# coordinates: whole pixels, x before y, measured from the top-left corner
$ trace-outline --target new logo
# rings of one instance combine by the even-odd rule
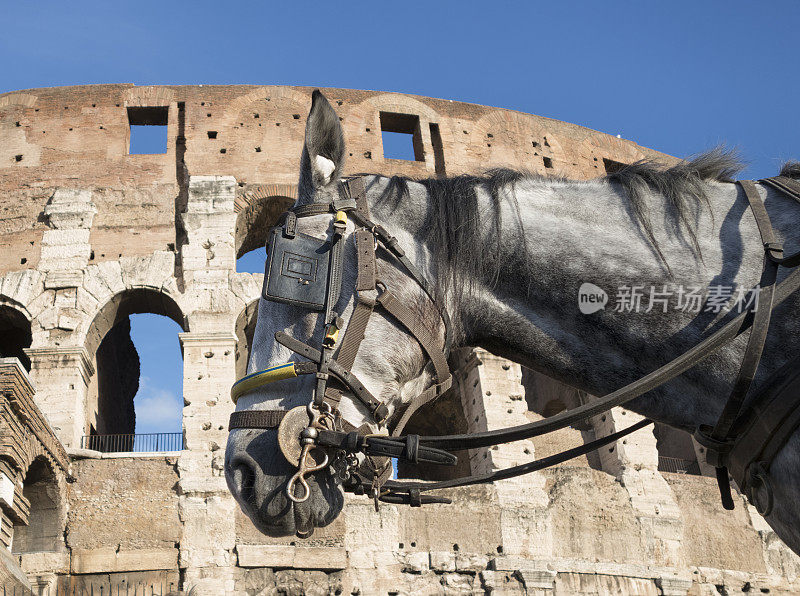
[[[603,309],[608,302],[608,295],[604,290],[589,282],[585,282],[580,287],[578,293],[578,306],[581,313],[588,315]]]

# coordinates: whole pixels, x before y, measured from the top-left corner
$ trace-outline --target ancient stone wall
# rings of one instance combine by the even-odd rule
[[[741,498],[733,515],[720,509],[711,477],[664,472],[657,442],[677,442],[646,428],[595,454],[525,478],[453,491],[454,504],[411,509],[385,505],[376,514],[371,502],[348,495],[343,516],[308,540],[267,538],[255,530],[229,495],[222,472],[231,385],[244,372],[264,275],[236,272],[236,258],[263,243],[268,226],[294,198],[310,88],[271,86],[167,86],[99,85],[22,91],[0,95],[0,328],[15,330],[0,337],[0,353],[26,358],[14,381],[31,396],[62,445],[49,447],[62,479],[57,487],[64,506],[59,549],[17,555],[21,569],[40,585],[108,592],[136,584],[185,589],[196,586],[195,594],[348,593],[713,594],[771,590],[771,594],[797,592],[798,560]],[[347,173],[370,172],[427,177],[510,165],[541,174],[587,179],[643,157],[672,160],[629,141],[542,117],[476,105],[392,93],[324,89],[342,119],[347,142]],[[151,454],[102,453],[81,449],[81,440],[99,420],[114,421],[116,432],[131,425],[130,410],[106,417],[111,397],[105,379],[126,377],[121,393],[133,395],[133,353],[121,333],[130,314],[146,312],[168,316],[179,325],[183,360],[183,451]],[[432,406],[449,431],[478,431],[527,422],[592,398],[481,351],[460,379],[461,392]],[[611,433],[640,419],[630,411],[616,409],[581,426],[532,440],[460,454],[460,473],[479,473],[521,463]],[[165,126],[163,154],[130,155],[130,125]],[[382,131],[409,133],[415,160],[392,160],[383,157]],[[22,471],[16,474],[6,516],[22,503]],[[427,412],[409,423],[422,432],[434,414]],[[684,444],[671,455],[678,463],[691,455]],[[101,346],[110,337],[115,346],[110,356]],[[473,357],[469,351],[453,356],[463,364]]]
[[[86,244],[91,245],[90,261],[96,263],[174,249],[182,237],[176,226],[185,197],[187,176],[233,176],[237,184],[237,211],[266,196],[294,197],[306,116],[310,103],[311,88],[268,86],[172,86],[94,85],[77,87],[34,89],[0,95],[0,246],[0,272],[39,268],[44,232],[50,228],[41,213],[57,188],[90,190],[97,215]],[[527,114],[450,101],[389,93],[336,89],[323,89],[340,115],[348,143],[346,173],[365,172],[427,176],[473,172],[478,168],[514,164],[541,174],[552,173],[589,178],[605,172],[603,159],[627,162],[656,154],[631,142],[569,124]],[[128,155],[132,109],[144,106],[167,108],[165,154]],[[405,114],[417,121],[414,136],[421,148],[417,161],[383,159],[381,127],[396,130],[398,125],[380,114]]]

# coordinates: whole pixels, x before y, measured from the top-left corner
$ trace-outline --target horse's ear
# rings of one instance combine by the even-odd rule
[[[306,123],[305,136],[305,144],[301,161],[301,184],[310,182],[314,189],[318,189],[338,181],[343,166],[345,149],[343,133],[339,118],[325,97],[319,90],[315,90],[312,95],[312,106]]]

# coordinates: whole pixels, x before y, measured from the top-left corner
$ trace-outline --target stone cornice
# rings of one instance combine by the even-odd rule
[[[89,379],[95,374],[95,369],[88,352],[84,346],[68,346],[62,347],[58,347],[32,348],[25,348],[24,352],[28,355],[32,362],[41,362],[50,359],[58,359],[68,357],[77,359],[84,381],[88,384]]]

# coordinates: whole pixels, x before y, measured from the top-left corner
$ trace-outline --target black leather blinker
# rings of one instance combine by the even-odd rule
[[[285,234],[283,225],[271,229],[267,246],[267,257],[265,271],[266,278],[262,295],[264,299],[298,306],[321,312],[325,307],[326,294],[332,246],[328,241],[290,230],[290,234]],[[338,292],[333,298],[333,304],[338,300]]]

